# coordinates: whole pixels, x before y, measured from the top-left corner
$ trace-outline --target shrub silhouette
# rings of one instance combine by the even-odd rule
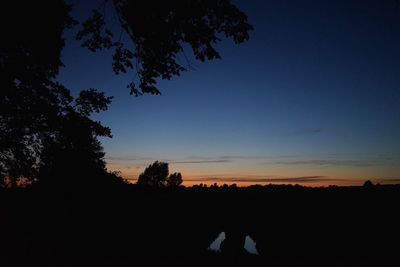
[[[179,186],[182,182],[182,175],[179,173],[175,173],[168,176],[169,170],[168,163],[156,161],[154,163],[148,166],[142,174],[140,174],[136,185],[152,187],[172,187]]]

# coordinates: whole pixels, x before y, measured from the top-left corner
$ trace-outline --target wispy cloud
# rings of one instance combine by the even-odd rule
[[[150,157],[127,157],[119,156],[121,157],[108,156],[110,157],[105,157],[106,160],[112,162],[119,162],[124,161],[122,162],[131,161],[157,161],[155,160],[171,163],[177,164],[202,163],[223,163],[230,162],[232,161],[228,158],[224,158],[218,157],[219,158],[207,157],[199,157],[195,156],[185,157],[182,159],[166,159]]]
[[[247,177],[225,178],[213,177],[198,179],[190,179],[190,181],[207,182],[237,182],[260,183],[305,183],[328,182],[334,182],[343,181],[339,179],[330,178],[325,176],[301,176],[299,177],[293,177],[271,178],[251,178]]]
[[[392,183],[393,184],[399,184],[400,182],[400,178],[390,178],[384,179],[384,178],[382,179],[376,179],[376,182],[388,184]]]
[[[302,177],[297,177],[281,178],[277,178],[265,179],[265,181],[270,182],[311,182],[330,181],[336,181],[337,179],[328,178],[324,176],[300,176]]]
[[[125,166],[130,162],[137,162],[133,165],[143,164],[150,164],[148,163],[157,160],[173,164],[203,164],[226,163],[234,162],[244,160],[252,160],[258,164],[297,166],[303,165],[310,166],[338,166],[361,167],[370,167],[393,163],[393,157],[385,155],[376,156],[364,155],[351,156],[343,154],[301,155],[292,154],[286,155],[239,155],[224,155],[211,157],[205,156],[190,156],[179,158],[165,159],[143,156],[109,156],[105,158],[108,163],[112,165],[121,165]]]
[[[342,166],[363,167],[369,167],[373,166],[380,165],[380,161],[366,160],[347,160],[327,159],[315,159],[311,160],[306,160],[284,161],[279,161],[267,162],[264,164],[281,165],[303,165],[324,166]]]
[[[225,159],[219,159],[215,160],[193,160],[175,161],[167,161],[168,163],[175,164],[196,164],[213,163],[226,163],[231,162],[231,160]]]
[[[220,158],[218,159],[227,159],[231,160],[240,159],[249,160],[268,159],[274,159],[291,158],[298,158],[302,156],[298,155],[273,155],[268,156],[268,155],[263,156],[245,155],[223,155],[218,157]]]
[[[215,157],[205,156],[187,156],[186,155],[185,160],[211,160],[215,159]]]
[[[262,159],[266,157],[259,156],[255,156],[239,155],[225,155],[218,157],[221,159],[231,160],[238,159]]]
[[[142,161],[155,160],[154,158],[150,157],[133,157],[115,156],[108,156],[104,158],[109,161]]]

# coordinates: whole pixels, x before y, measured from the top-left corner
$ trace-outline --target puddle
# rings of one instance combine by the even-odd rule
[[[245,250],[251,254],[259,255],[258,254],[258,252],[256,248],[256,244],[254,240],[249,236],[247,235],[245,239],[245,244],[244,246]]]
[[[211,250],[215,251],[220,252],[220,246],[222,242],[225,238],[225,232],[221,232],[218,236],[211,244],[208,249]]]
[[[258,255],[258,252],[256,248],[256,244],[254,240],[248,235],[245,237],[245,241],[244,248],[248,253]],[[220,252],[220,247],[225,238],[225,232],[221,232],[216,239],[212,242],[208,248],[208,249],[213,251]]]

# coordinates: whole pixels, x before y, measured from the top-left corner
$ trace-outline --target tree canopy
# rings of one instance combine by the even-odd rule
[[[185,46],[191,48],[193,54],[196,59],[202,61],[221,58],[219,53],[213,46],[220,41],[222,37],[231,38],[237,45],[249,39],[249,31],[253,29],[247,21],[247,16],[228,0],[171,0],[167,1],[149,0],[145,1],[125,0],[111,0],[103,3],[111,2],[121,28],[118,34],[112,32],[106,22],[104,9],[93,10],[92,16],[83,23],[82,28],[77,35],[77,39],[82,41],[82,45],[92,51],[96,51],[105,48],[114,50],[112,67],[115,73],[124,73],[132,68],[137,75],[139,81],[132,81],[128,86],[132,95],[139,95],[143,93],[160,94],[160,90],[156,86],[157,79],[169,79],[174,76],[178,76],[191,65],[184,50]],[[129,37],[131,43],[124,43],[120,41],[123,32]],[[183,64],[177,60],[180,53],[187,61]]]
[[[61,59],[61,54],[65,41],[62,35],[65,29],[73,26],[76,22],[69,16],[70,8],[61,0],[53,1],[21,1],[14,1],[7,5],[7,10],[1,20],[2,32],[6,38],[0,43],[0,68],[1,76],[0,85],[1,89],[0,100],[0,181],[4,182],[6,178],[13,184],[21,177],[32,180],[37,179],[40,173],[49,172],[51,168],[59,175],[61,170],[55,171],[56,161],[63,157],[69,167],[74,169],[77,157],[88,162],[101,162],[104,154],[100,152],[102,148],[96,137],[101,136],[111,136],[110,129],[91,119],[90,114],[106,110],[111,101],[111,97],[106,97],[105,94],[94,89],[82,90],[78,97],[74,98],[71,94],[69,89],[56,81],[56,77],[62,64]],[[105,166],[104,162],[98,165]]]

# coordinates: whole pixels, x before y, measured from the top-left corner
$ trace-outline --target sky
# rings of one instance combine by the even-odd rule
[[[82,48],[74,38],[77,27],[65,33],[67,41],[62,57],[65,65],[57,78],[76,94],[80,89],[97,88],[115,97],[109,110],[93,117],[112,129],[113,138],[102,138],[108,169],[120,171],[123,176],[133,182],[146,166],[157,160],[169,163],[170,172],[181,172],[186,185],[201,183],[236,183],[240,185],[278,183],[287,183],[313,186],[338,185],[358,185],[367,180],[383,183],[400,183],[400,3],[394,0],[378,1],[259,1],[232,1],[246,14],[254,28],[247,43],[236,45],[230,40],[225,40],[216,46],[223,59],[203,63],[192,60],[194,68],[168,81],[159,81],[162,96],[145,95],[138,97],[131,96],[126,86],[135,73],[114,76],[111,66],[111,52],[92,53]],[[90,2],[72,0],[74,17],[81,21],[90,11]]]

